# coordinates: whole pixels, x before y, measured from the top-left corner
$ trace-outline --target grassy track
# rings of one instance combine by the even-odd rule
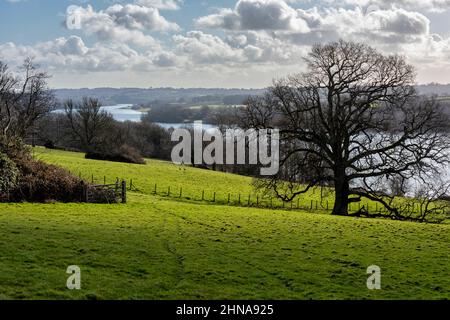
[[[150,187],[139,193],[131,193],[128,205],[49,204],[0,204],[0,298],[7,299],[73,299],[276,299],[450,299],[450,225],[431,225],[380,220],[357,219],[299,212],[288,212],[184,202],[152,196]],[[84,160],[80,154],[56,152],[44,152],[40,150],[38,157],[68,167],[74,172],[87,169],[99,176],[133,177],[143,186],[154,181],[171,181],[171,185],[200,190],[204,186],[232,190],[252,191],[248,179],[241,177],[186,168],[181,170],[167,163],[152,161],[145,167]],[[366,287],[366,267],[376,264],[382,268],[382,291],[369,291]],[[82,291],[69,291],[65,287],[67,277],[66,270],[68,265],[79,265],[82,271]]]

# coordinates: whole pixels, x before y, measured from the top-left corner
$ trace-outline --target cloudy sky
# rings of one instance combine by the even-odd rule
[[[419,83],[438,82],[450,84],[450,0],[321,0],[121,0],[70,1],[62,0],[0,0],[0,58],[13,67],[19,65],[25,56],[31,56],[52,74],[51,85],[55,87],[100,87],[104,86],[123,87],[265,87],[271,83],[271,79],[300,71],[304,66],[302,59],[314,43],[322,43],[340,39],[358,41],[370,44],[385,53],[398,53],[406,56],[409,62],[417,66]]]

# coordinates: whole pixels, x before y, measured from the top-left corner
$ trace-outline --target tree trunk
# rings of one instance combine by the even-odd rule
[[[335,202],[332,214],[335,215],[348,216],[348,210],[349,198],[350,190],[348,181],[345,175],[340,175],[336,178],[335,185]]]

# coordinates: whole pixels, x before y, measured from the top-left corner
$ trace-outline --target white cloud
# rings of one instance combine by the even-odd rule
[[[152,31],[178,31],[179,27],[176,23],[170,22],[160,15],[158,8],[130,4],[124,5],[117,4],[107,8],[104,12],[99,11],[99,15],[105,14],[118,26],[122,26],[128,29],[134,29]]]
[[[250,86],[270,84],[271,78],[299,71],[304,67],[302,57],[306,56],[312,45],[342,39],[367,43],[385,53],[398,53],[406,56],[408,60],[419,68],[419,74],[431,79],[433,72],[438,72],[437,79],[442,80],[445,74],[450,74],[450,37],[431,33],[428,13],[419,9],[435,10],[445,8],[446,0],[425,1],[429,4],[418,7],[418,0],[399,0],[394,6],[384,0],[323,0],[321,5],[316,2],[302,1],[311,5],[310,9],[298,9],[293,3],[300,0],[240,0],[231,8],[217,9],[215,13],[196,19],[198,30],[182,32],[177,24],[169,21],[160,14],[160,10],[179,10],[183,1],[169,0],[136,0],[131,4],[114,4],[102,10],[95,10],[91,7],[72,6],[67,15],[67,22],[79,17],[84,35],[94,35],[97,42],[85,42],[78,36],[61,37],[54,40],[26,46],[12,43],[0,44],[0,58],[12,64],[20,64],[25,56],[33,56],[53,74],[65,74],[67,79],[73,74],[90,83],[89,77],[81,77],[80,74],[103,75],[99,82],[107,81],[106,73],[116,75],[116,81],[120,81],[120,72],[128,78],[123,86],[132,85],[127,81],[131,77],[136,80],[147,81],[146,74],[153,72],[158,76],[147,77],[158,83],[160,77],[167,81],[158,85],[175,84],[180,86],[205,85],[219,85],[222,80],[224,86]],[[332,4],[343,3],[342,7],[323,5],[328,2]],[[155,32],[161,33],[157,40],[153,37]],[[212,33],[206,29],[216,29]],[[150,82],[141,82],[144,86]]]
[[[222,9],[217,13],[199,18],[196,22],[199,27],[221,29],[228,31],[262,31],[271,32],[279,36],[288,34],[295,35],[301,34],[303,38],[313,41],[321,41],[331,35],[338,37],[354,34],[372,36],[375,32],[378,36],[387,37],[396,34],[406,37],[416,36],[429,33],[430,25],[429,19],[421,13],[409,11],[398,8],[373,10],[368,13],[359,7],[349,9],[341,8],[313,8],[305,10],[292,8],[284,0],[239,0],[235,9]]]
[[[221,9],[218,13],[199,18],[196,22],[198,26],[210,28],[221,28],[231,30],[287,30],[301,32],[308,32],[309,30],[307,23],[298,13],[297,11],[288,5],[285,1],[279,0],[239,0],[234,9]]]
[[[367,43],[387,54],[398,53],[404,55],[422,71],[440,64],[443,70],[450,70],[450,39],[430,33],[430,21],[424,13],[409,10],[396,6],[388,5],[388,1],[381,0],[369,1],[344,0],[347,4],[358,3],[358,5],[338,8],[326,6],[316,6],[309,9],[296,9],[290,5],[288,1],[278,0],[239,0],[234,8],[221,8],[217,13],[196,19],[197,27],[218,29],[224,31],[226,35],[226,42],[233,48],[241,49],[239,57],[245,61],[256,63],[272,61],[280,65],[287,64],[300,68],[302,64],[300,56],[305,54],[312,44],[321,43],[342,39]],[[421,6],[429,9],[444,8],[447,2],[435,0]],[[295,29],[289,21],[304,21],[304,27]],[[395,3],[407,4],[412,8],[418,1],[404,0]],[[256,8],[250,14],[241,8]],[[381,5],[367,7],[374,2]],[[272,8],[283,8],[277,11]],[[290,14],[279,14],[286,11]]]
[[[372,6],[377,6],[384,9],[389,9],[397,7],[409,10],[422,10],[434,12],[441,12],[446,11],[450,9],[450,0],[398,0],[394,1],[390,0],[325,0],[326,3],[338,5],[343,4],[366,7]]]
[[[176,23],[170,22],[160,15],[159,10],[155,8],[130,4],[124,5],[116,4],[104,10],[96,11],[89,4],[86,8],[79,6],[72,6],[68,7],[66,17],[66,24],[76,29],[81,29],[88,35],[96,35],[100,41],[113,41],[124,42],[143,47],[155,46],[157,43],[154,38],[146,33],[152,31],[178,31],[179,27]]]
[[[305,47],[279,39],[275,39],[269,35],[258,32],[234,33],[223,39],[217,36],[205,33],[201,31],[191,31],[184,35],[177,35],[173,36],[173,40],[176,44],[175,51],[177,55],[183,57],[192,64],[205,65],[224,65],[231,68],[244,68],[250,65],[261,68],[270,65],[282,65],[298,63],[307,52]]]
[[[34,57],[36,62],[46,68],[52,73],[71,72],[79,73],[84,72],[127,71],[133,70],[140,71],[146,71],[151,70],[163,65],[163,55],[162,51],[151,51],[139,52],[131,48],[125,44],[113,43],[97,43],[90,47],[86,46],[82,39],[76,36],[71,36],[67,38],[63,37],[51,41],[38,43],[32,46],[16,45],[10,42],[0,45],[1,58],[13,65],[20,65],[25,57]],[[176,56],[170,64],[170,66],[176,66]],[[169,66],[168,60],[171,56],[167,56],[164,66]]]
[[[405,42],[418,41],[423,36],[429,34],[430,30],[430,22],[428,18],[419,13],[396,8],[389,10],[377,10],[366,14],[361,8],[349,9],[341,9],[329,8],[320,10],[319,9],[301,10],[310,24],[311,31],[304,38],[308,38],[310,42],[319,42],[341,38],[345,38],[358,41],[365,41],[370,40],[375,41],[404,43]],[[295,37],[296,33],[290,33]]]
[[[232,47],[217,36],[212,35],[197,31],[189,31],[186,36],[178,35],[173,36],[173,39],[176,44],[178,53],[189,56],[191,61],[196,63],[205,64],[203,63],[214,64],[218,63],[222,64],[231,62],[236,63],[242,61],[242,51]]]
[[[180,9],[180,5],[181,5],[183,1],[181,0],[136,0],[136,3],[143,6],[155,8],[162,10],[176,10]]]

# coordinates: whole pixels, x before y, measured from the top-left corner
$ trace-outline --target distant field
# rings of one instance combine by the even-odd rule
[[[76,170],[112,177],[133,177],[144,191],[130,193],[128,205],[54,204],[0,204],[0,299],[315,299],[450,299],[450,225],[432,225],[382,220],[347,218],[306,212],[242,208],[206,203],[182,201],[151,195],[153,181],[192,188],[197,191],[207,187],[228,191],[251,192],[250,179],[237,176],[188,168],[181,168],[162,162],[150,160],[146,167],[85,160],[81,154],[40,150],[36,152],[38,158]],[[69,291],[65,287],[67,277],[66,270],[68,265],[78,265],[82,269],[82,291]],[[366,286],[366,268],[371,265],[379,265],[382,271],[382,291],[369,291]]]

